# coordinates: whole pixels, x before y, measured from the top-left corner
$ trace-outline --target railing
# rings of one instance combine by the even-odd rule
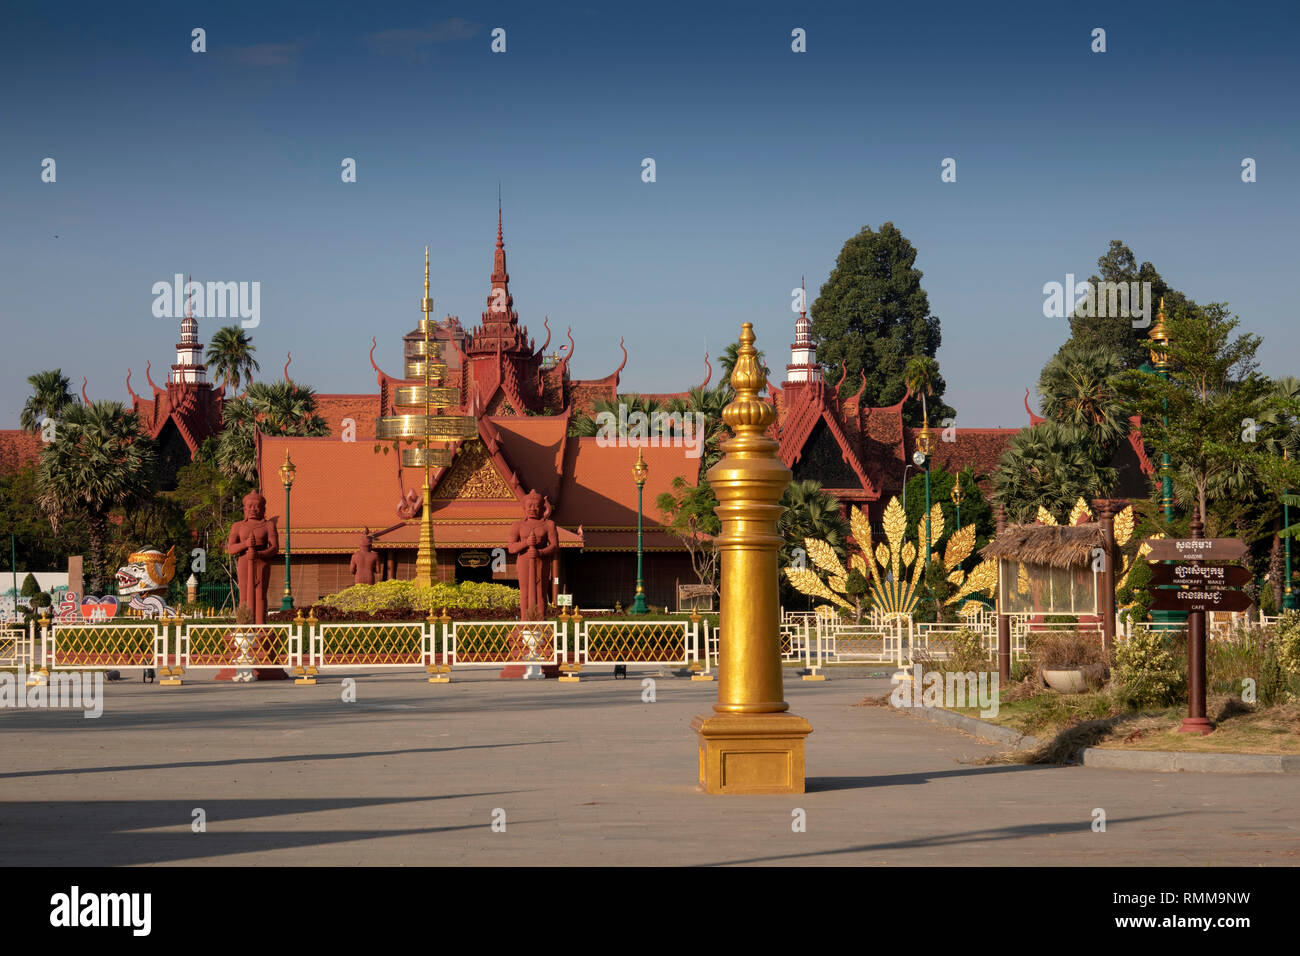
[[[319,623],[311,636],[309,663],[319,669],[367,667],[382,668],[424,666],[434,658],[441,660],[440,648],[429,648],[425,623]]]
[[[54,669],[96,669],[114,667],[157,667],[166,661],[166,627],[155,623],[126,624],[83,623],[55,625],[43,630],[41,665]]]
[[[0,666],[74,668],[171,667],[186,671],[197,668],[244,669],[258,668],[331,669],[419,668],[439,670],[519,664],[571,664],[576,671],[587,665],[606,666],[636,664],[692,666],[709,675],[718,659],[718,632],[703,619],[671,620],[585,620],[564,615],[557,621],[453,621],[449,618],[407,622],[317,622],[313,617],[289,623],[239,624],[180,619],[134,622],[61,624],[53,622],[0,629]],[[811,644],[807,627],[789,639],[792,654]]]
[[[0,667],[22,667],[29,670],[33,669],[33,662],[38,659],[37,648],[36,624],[33,620],[30,624],[9,623],[0,628]]]
[[[251,624],[197,624],[188,622],[178,627],[177,645],[180,665],[187,670],[194,667],[241,668],[272,667],[292,667],[300,664],[302,656],[302,626],[285,623]]]
[[[447,664],[454,666],[496,666],[525,663],[557,663],[556,623],[551,621],[522,622],[516,621],[482,622],[451,622]]]

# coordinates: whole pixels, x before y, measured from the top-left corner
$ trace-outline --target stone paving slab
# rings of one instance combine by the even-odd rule
[[[414,672],[356,672],[356,703],[341,702],[340,674],[329,673],[314,688],[281,682],[235,686],[196,679],[177,689],[128,682],[107,685],[104,713],[97,721],[66,711],[0,710],[0,865],[535,865],[558,864],[648,865],[771,864],[818,865],[1294,865],[1300,862],[1300,801],[1294,776],[1259,774],[1181,775],[1088,767],[974,766],[965,761],[1003,748],[879,707],[854,707],[864,697],[889,692],[887,678],[786,683],[787,700],[816,728],[807,745],[808,792],[797,796],[711,797],[696,791],[696,740],[688,724],[716,699],[717,684],[656,676],[656,702],[642,703],[642,674],[634,668],[628,681],[599,676],[578,683],[499,681],[491,671],[457,673],[453,684],[430,685]],[[1107,811],[1106,833],[1090,830],[1096,807]],[[206,833],[190,829],[195,807],[206,812]],[[791,829],[795,809],[806,811],[806,833]],[[494,810],[505,811],[506,832],[492,831]]]

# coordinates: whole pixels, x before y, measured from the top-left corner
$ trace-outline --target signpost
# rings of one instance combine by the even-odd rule
[[[1192,612],[1197,611],[1237,612],[1247,610],[1251,603],[1250,598],[1243,592],[1230,589],[1187,589],[1182,590],[1158,590],[1153,592],[1152,609]]]
[[[1206,715],[1205,616],[1206,611],[1245,611],[1251,606],[1249,597],[1235,587],[1250,582],[1250,570],[1239,566],[1207,565],[1203,561],[1232,561],[1244,557],[1247,552],[1246,543],[1238,538],[1202,538],[1203,527],[1199,518],[1193,518],[1188,539],[1159,539],[1149,541],[1149,561],[1153,562],[1152,609],[1186,611],[1188,624],[1188,714],[1178,732],[1207,734],[1214,730]],[[1153,564],[1162,561],[1181,562],[1176,564]]]
[[[1249,569],[1239,566],[1174,564],[1157,564],[1152,567],[1152,585],[1176,585],[1202,588],[1217,587],[1239,587],[1250,583],[1252,575]]]
[[[1151,551],[1146,560],[1153,561],[1180,560],[1238,560],[1247,554],[1247,545],[1242,539],[1226,538],[1200,539],[1194,537],[1187,539],[1157,539],[1146,541]]]

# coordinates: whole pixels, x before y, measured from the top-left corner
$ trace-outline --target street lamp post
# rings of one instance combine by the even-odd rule
[[[924,467],[925,475],[925,517],[926,539],[925,566],[928,566],[932,547],[930,513],[931,508],[930,485],[930,463],[931,441],[927,422],[923,427],[918,440],[917,451],[912,458],[917,467]]]
[[[290,559],[290,493],[296,472],[296,468],[290,458],[288,450],[286,450],[285,462],[279,467],[279,472],[285,492],[285,585],[280,607],[280,611],[289,611],[294,609],[293,597],[291,592]]]
[[[1292,536],[1287,534],[1285,544],[1285,579],[1283,605],[1284,609],[1296,609],[1299,603],[1292,587]],[[1284,509],[1284,528],[1290,528],[1288,497],[1290,493],[1288,488],[1284,493],[1283,499]],[[1284,448],[1284,460],[1288,460],[1288,452]]]
[[[956,530],[960,531],[961,527],[961,519],[960,508],[964,495],[960,483],[960,473],[958,473],[956,482],[951,493],[951,499],[955,505],[956,513]]]
[[[1162,297],[1160,303],[1156,322],[1149,333],[1150,344],[1149,349],[1154,369],[1163,380],[1168,380],[1170,368],[1168,350],[1170,339],[1166,328]],[[1166,523],[1173,520],[1173,496],[1171,466],[1171,458],[1166,450],[1161,456],[1161,507]],[[1168,429],[1167,399],[1163,400],[1164,413],[1162,421],[1164,428]]]
[[[1162,380],[1168,381],[1170,368],[1169,351],[1170,338],[1165,323],[1163,298],[1160,299],[1156,321],[1148,333],[1151,366]],[[1167,524],[1173,521],[1172,463],[1170,455],[1165,450],[1161,455],[1160,473],[1161,477],[1161,512]],[[1170,626],[1187,619],[1185,612],[1169,611],[1151,611],[1151,618],[1154,623]],[[1166,433],[1169,425],[1167,397],[1162,402],[1163,408],[1162,423]]]
[[[631,614],[647,614],[647,608],[643,584],[643,513],[642,509],[643,491],[648,475],[648,465],[644,462],[642,450],[638,448],[638,458],[634,466],[634,478],[638,491],[637,571],[636,592],[630,610]]]

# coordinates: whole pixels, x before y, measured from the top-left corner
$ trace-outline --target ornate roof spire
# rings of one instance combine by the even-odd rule
[[[791,359],[787,367],[786,384],[818,381],[820,375],[817,367],[816,350],[811,339],[811,322],[807,315],[805,278],[801,276],[799,317],[795,324],[795,341],[791,347]]]
[[[198,343],[197,332],[198,326],[193,314],[193,297],[188,290],[191,283],[191,277],[187,275],[186,280],[186,312],[181,324],[181,345],[193,346]]]

